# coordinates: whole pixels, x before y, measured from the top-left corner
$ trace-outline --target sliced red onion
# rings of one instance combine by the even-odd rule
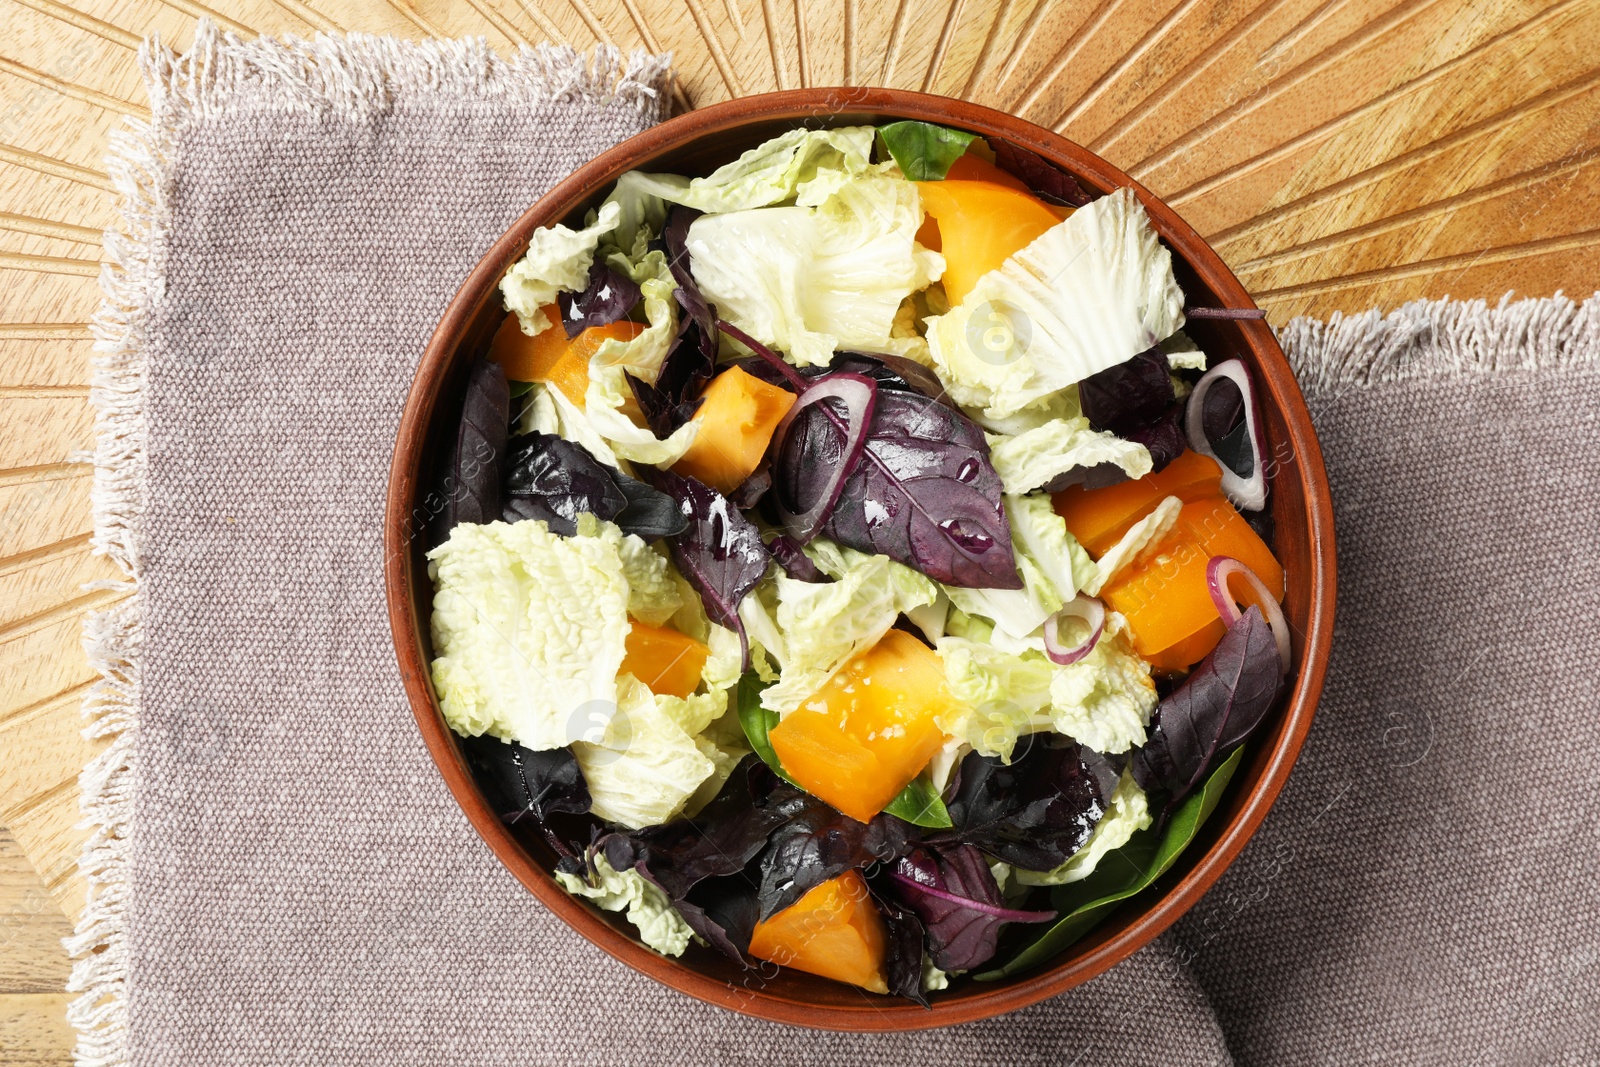
[[[1240,618],[1242,613],[1228,586],[1230,579],[1241,576],[1250,587],[1276,641],[1280,658],[1280,672],[1286,675],[1289,668],[1291,652],[1288,626],[1277,600],[1256,574],[1240,561],[1227,556],[1213,556],[1208,562],[1206,574],[1209,592],[1225,624],[1230,626]]]
[[[1266,450],[1261,428],[1257,418],[1254,391],[1248,372],[1241,361],[1233,359],[1223,362],[1207,371],[1196,384],[1188,400],[1185,416],[1185,430],[1190,447],[1199,453],[1217,461],[1222,470],[1221,490],[1241,510],[1258,511],[1264,508],[1267,498],[1267,484],[1264,461]],[[1241,477],[1218,458],[1204,430],[1203,415],[1205,396],[1213,384],[1221,378],[1232,380],[1240,389],[1252,454],[1252,471],[1248,477]]]
[[[1198,306],[1185,309],[1185,318],[1227,320],[1264,320],[1267,316],[1266,310],[1258,308],[1217,308]]]
[[[1092,652],[1103,633],[1105,621],[1105,607],[1099,599],[1079,595],[1048,618],[1044,624],[1043,631],[1046,655],[1052,662],[1062,665],[1069,665],[1078,662]],[[1067,618],[1083,619],[1091,628],[1087,638],[1076,646],[1065,646],[1059,635],[1059,622]]]
[[[827,406],[821,409],[846,436],[841,460],[827,471],[827,482],[810,507],[803,513],[792,512],[785,505],[781,494],[775,494],[775,504],[788,534],[802,544],[808,542],[826,522],[838,500],[845,481],[861,453],[875,406],[877,383],[874,379],[858,374],[839,372],[825,375],[806,383],[797,400],[779,424],[774,436],[774,456],[781,457],[789,431],[803,411],[824,400],[835,398],[843,402],[846,410],[843,420]]]

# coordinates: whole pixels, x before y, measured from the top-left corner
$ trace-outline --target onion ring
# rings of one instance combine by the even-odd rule
[[[1195,451],[1217,461],[1222,470],[1221,490],[1240,510],[1259,511],[1266,505],[1268,488],[1264,461],[1266,449],[1257,415],[1253,385],[1244,364],[1235,358],[1212,367],[1197,382],[1188,400],[1185,415],[1185,429],[1190,447]],[[1241,477],[1218,458],[1204,431],[1203,414],[1205,397],[1213,384],[1224,377],[1232,381],[1240,388],[1248,434],[1252,452],[1252,471],[1248,477]]]
[[[1242,577],[1260,602],[1255,605],[1262,611],[1276,642],[1280,658],[1280,674],[1288,674],[1291,653],[1288,624],[1275,597],[1256,574],[1240,561],[1226,556],[1213,556],[1208,562],[1206,571],[1208,590],[1225,624],[1231,627],[1242,615],[1237,602],[1229,590],[1228,583],[1231,578]]]

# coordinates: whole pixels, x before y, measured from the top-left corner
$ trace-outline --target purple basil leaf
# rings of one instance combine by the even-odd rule
[[[1080,404],[1093,429],[1112,432],[1124,438],[1144,445],[1151,454],[1154,471],[1160,471],[1188,447],[1180,421],[1184,406],[1176,401],[1167,359],[1159,348],[1150,348],[1079,383]],[[1077,484],[1087,489],[1103,488],[1127,480],[1127,474],[1114,464],[1104,463],[1088,467],[1076,467],[1057,476],[1042,488],[1054,493]]]
[[[696,885],[690,896],[673,897],[643,858],[627,863],[630,854],[625,843],[614,835],[591,847],[591,866],[593,850],[602,850],[613,870],[623,871],[629,867],[668,896],[673,906],[691,930],[720,952],[745,966],[750,965],[746,955],[755,920],[745,921],[744,914],[754,912],[754,889],[748,890],[749,903],[744,905],[738,898],[745,893],[744,883],[754,884],[740,875],[708,879]],[[720,883],[734,883],[732,894],[723,890]],[[588,873],[586,868],[581,868],[573,873]]]
[[[1243,395],[1236,382],[1226,377],[1218,380],[1207,390],[1201,416],[1202,428],[1207,440],[1214,442],[1230,433],[1245,422]]]
[[[675,500],[667,494],[613,469],[610,475],[627,500],[627,506],[612,520],[626,533],[634,534],[648,541],[677,536],[687,530],[687,521],[681,513]]]
[[[1075,179],[1032,152],[1018,148],[1003,140],[996,139],[990,142],[995,152],[997,166],[1020,180],[1043,200],[1067,206],[1082,207],[1091,202],[1091,198]]]
[[[1243,478],[1249,478],[1254,472],[1255,459],[1247,423],[1242,422],[1233,429],[1220,437],[1210,439],[1210,443],[1217,459],[1236,474]]]
[[[601,840],[608,859],[629,866],[643,861],[670,897],[681,898],[703,879],[732,875],[744,869],[766,845],[772,832],[792,817],[793,811],[773,795],[779,782],[755,753],[745,757],[716,797],[692,819],[681,819],[625,834],[612,834]]]
[[[1126,436],[1128,431],[1147,424],[1162,416],[1174,403],[1175,393],[1166,356],[1157,346],[1138,353],[1123,362],[1100,371],[1079,383],[1080,404],[1084,415],[1094,429]]]
[[[716,373],[713,360],[706,356],[699,343],[700,331],[694,320],[685,320],[684,326],[664,360],[655,384],[651,385],[628,373],[627,379],[650,428],[659,437],[664,438],[691,419],[701,404],[701,395]]]
[[[743,961],[757,916],[757,875],[746,868],[765,847],[772,831],[792,818],[794,810],[789,793],[799,793],[786,785],[786,793],[774,795],[780,780],[752,753],[737,766],[718,795],[692,819],[683,819],[629,833],[615,832],[595,842],[615,870],[634,869],[662,889],[696,933],[735,960]]]
[[[1230,627],[1219,643],[1177,690],[1161,701],[1151,719],[1146,744],[1135,752],[1130,766],[1138,783],[1146,792],[1164,791],[1170,795],[1169,806],[1182,799],[1209,769],[1241,744],[1263,720],[1282,687],[1277,643],[1259,609],[1252,606]]]
[[[642,295],[639,286],[630,278],[596,257],[591,266],[585,291],[577,294],[562,292],[558,297],[565,333],[569,339],[574,338],[585,329],[609,324],[626,317],[640,301]]]
[[[650,475],[659,488],[677,501],[680,513],[687,521],[687,529],[671,542],[672,555],[679,568],[700,593],[710,620],[745,635],[737,613],[741,600],[764,576],[772,558],[756,527],[723,495],[695,479],[659,470]]]
[[[450,469],[452,484],[447,498],[446,527],[451,528],[460,523],[487,523],[501,519],[501,485],[510,420],[510,393],[504,373],[499,364],[481,360],[472,367],[468,381]]]
[[[763,378],[773,384],[781,384],[790,391],[798,393],[806,389],[806,379],[798,369],[788,363],[774,350],[725,320],[718,319],[717,325],[720,332],[729,336],[752,353],[752,357],[766,364],[766,373],[776,373],[775,379]],[[736,365],[744,364],[742,359]]]
[[[817,507],[834,484],[834,480],[846,458],[846,433],[844,429],[848,415],[844,402],[837,398],[825,398],[795,413],[788,427],[772,449],[775,502],[795,516],[809,514]]]
[[[581,446],[554,435],[535,432],[516,437],[508,444],[503,513],[504,521],[545,520],[553,531],[566,537],[576,533],[576,518],[585,512],[615,523],[624,531],[651,541],[681,533],[688,526],[673,498],[600,462]]]
[[[822,584],[832,581],[804,552],[798,542],[786,535],[779,535],[769,542],[768,547],[777,563],[789,577],[799,581]]]
[[[955,410],[955,404],[934,371],[908,358],[889,354],[873,354],[845,352],[837,354],[827,368],[808,368],[801,373],[811,376],[817,373],[847,372],[861,374],[875,379],[881,388],[913,392],[938,401]]]
[[[1021,589],[1007,520],[1001,501],[1001,482],[989,459],[989,449],[982,431],[963,415],[917,393],[888,389],[879,392],[865,445],[840,494],[824,530],[838,542],[858,550],[886,555],[948,585],[983,588]],[[801,480],[807,462],[826,462],[825,448],[810,454],[792,454],[786,439],[778,473],[779,484]],[[835,451],[842,447],[842,436],[834,430]]]
[[[714,363],[718,353],[720,340],[716,308],[707,301],[693,276],[690,256],[686,244],[689,227],[702,212],[679,205],[672,208],[663,229],[662,236],[669,268],[679,286],[674,295],[697,327],[695,338],[705,358]]]
[[[1248,478],[1253,473],[1255,459],[1244,409],[1243,395],[1235,382],[1223,377],[1206,392],[1201,418],[1202,430],[1218,461],[1241,477]]]
[[[1172,405],[1165,413],[1149,424],[1129,430],[1123,436],[1127,439],[1144,445],[1151,455],[1153,466],[1152,472],[1159,472],[1189,448],[1182,424],[1184,405],[1180,402]]]
[[[582,771],[572,753],[567,749],[535,750],[487,736],[458,739],[469,770],[490,804],[507,824],[532,824],[558,855],[558,868],[576,874],[583,868],[575,853],[575,846],[564,840],[551,823],[551,817],[559,813],[582,814],[590,810],[591,798]]]
[[[753,355],[738,358],[728,362],[725,366],[736,367],[765,383],[796,392],[795,384],[780,370],[773,363],[759,355]],[[803,378],[809,379],[828,372],[829,368],[808,368],[793,368]]]
[[[951,839],[973,845],[995,858],[1027,870],[1048,871],[1067,861],[1084,843],[1106,811],[1119,771],[1107,758],[1070,740],[1044,737],[1036,734],[1019,741],[1026,751],[1015,752],[1009,767],[998,757],[971,752],[961,763],[961,785],[947,805],[954,829],[929,840],[937,842]]]
[[[581,814],[590,810],[590,795],[580,767],[572,753],[565,748],[537,751],[487,735],[478,737],[459,737],[458,741],[475,780],[497,812],[507,821],[513,822],[528,814],[542,823],[556,812]]]
[[[1265,508],[1259,511],[1242,513],[1246,521],[1268,547],[1273,545],[1275,524],[1270,509]]]
[[[898,818],[881,814],[865,825],[842,814],[825,803],[783,782],[774,791],[792,816],[772,833],[767,849],[760,857],[761,880],[758,898],[763,919],[795,903],[812,888],[851,869],[893,862],[915,845],[917,829]]]
[[[542,499],[530,497],[507,497],[503,505],[501,517],[502,521],[509,523],[524,521],[546,521],[554,532],[562,534],[562,527],[566,528],[565,536],[571,536],[575,531],[575,524],[556,514],[546,506]]]
[[[604,520],[614,520],[630,503],[614,479],[616,473],[596,459],[584,447],[552,434],[533,432],[513,438],[507,446],[507,466],[504,483],[506,501],[504,512],[506,520],[542,519],[548,522],[552,531],[567,537],[575,534],[577,516],[587,513]]]
[[[878,879],[878,886],[868,886],[886,926],[885,967],[888,994],[906,997],[925,1008],[932,1007],[922,986],[923,964],[926,936],[925,926],[917,913],[894,897],[892,881],[885,885],[886,879]]]
[[[754,876],[745,871],[734,875],[708,879],[695,886],[688,896],[673,902],[693,931],[730,958],[749,965],[746,956],[753,931],[759,920],[758,883]]]
[[[946,971],[973,970],[994,956],[1001,927],[1007,922],[1044,922],[1055,918],[1055,912],[1028,912],[1007,908],[984,856],[970,845],[956,845],[948,848],[918,849],[900,859],[891,876],[895,892],[919,917],[925,926],[928,950],[934,966]]]
[[[773,482],[770,466],[770,452],[762,458],[759,465],[743,482],[738,485],[730,496],[730,500],[741,510],[753,509],[765,496],[772,486]]]

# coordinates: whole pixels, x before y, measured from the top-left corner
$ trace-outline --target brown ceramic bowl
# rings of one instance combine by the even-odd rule
[[[1300,391],[1273,335],[1263,321],[1191,321],[1185,328],[1213,358],[1240,357],[1255,371],[1273,460],[1271,508],[1275,525],[1275,548],[1288,577],[1284,610],[1293,629],[1296,672],[1292,693],[1253,740],[1226,797],[1174,869],[1043,969],[1006,982],[962,982],[934,996],[932,1011],[784,968],[776,977],[751,981],[724,957],[694,945],[681,959],[666,959],[637,943],[625,918],[598,911],[566,894],[549,875],[555,856],[542,842],[505,826],[479,793],[439,709],[427,667],[432,655],[427,625],[431,600],[422,536],[437,466],[449,452],[468,366],[484,349],[504,315],[496,287],[505,270],[523,254],[535,227],[576,219],[601,201],[618,175],[631,168],[702,175],[794,125],[876,124],[905,118],[931,121],[1010,141],[1061,166],[1096,194],[1131,185],[1174,254],[1177,276],[1192,306],[1253,307],[1252,300],[1232,273],[1186,221],[1122,172],[1084,148],[1020,119],[969,103],[911,92],[855,88],[790,91],[729,101],[672,119],[601,154],[536,202],[489,251],[450,304],[421,361],[402,418],[392,462],[385,528],[387,596],[400,670],[422,734],[449,788],[493,852],[541,901],[580,934],[624,963],[676,990],[729,1009],[794,1025],[852,1031],[882,1031],[946,1026],[1009,1012],[1076,986],[1124,959],[1174,923],[1218,878],[1259,826],[1287,779],[1310,725],[1325,675],[1333,621],[1335,561],[1329,489],[1317,441]]]

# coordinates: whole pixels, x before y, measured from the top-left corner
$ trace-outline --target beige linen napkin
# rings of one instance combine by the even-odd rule
[[[495,862],[452,801],[423,749],[397,678],[383,599],[380,524],[390,446],[414,365],[443,307],[483,251],[528,204],[579,163],[661,117],[666,73],[661,60],[531,50],[506,63],[478,43],[409,44],[367,37],[242,44],[205,27],[189,57],[146,53],[154,122],[121,138],[114,170],[130,202],[104,319],[96,507],[99,543],[137,574],[138,597],[90,624],[90,650],[108,674],[91,707],[101,730],[122,735],[84,777],[89,815],[102,826],[84,859],[94,896],[76,947],[80,1055],[95,1065],[382,1064],[1121,1065],[1600,1062],[1595,704],[1600,304],[1418,305],[1391,319],[1291,325],[1284,340],[1306,383],[1334,481],[1341,545],[1341,618],[1327,697],[1295,777],[1257,840],[1178,932],[1077,991],[1009,1017],[938,1033],[853,1037],[788,1029],[714,1010],[642,979],[566,930]]]
[[[118,176],[132,200],[95,395],[102,408],[97,500],[100,541],[138,572],[135,605],[92,624],[91,650],[116,678],[96,699],[107,728],[134,727],[84,779],[93,815],[107,825],[86,860],[97,889],[78,947],[80,1051],[89,1062],[197,1067],[227,1064],[804,1064],[1213,1064],[1227,1059],[1220,1033],[1192,978],[1153,954],[1051,1004],[956,1032],[858,1037],[808,1032],[740,1017],[675,994],[603,955],[553,917],[494,860],[448,794],[422,745],[398,679],[383,597],[380,520],[393,435],[416,361],[451,295],[495,238],[550,185],[602,149],[654,123],[663,111],[665,64],[644,55],[590,73],[570,51],[525,52],[508,64],[475,43],[410,44],[371,38],[241,44],[206,28],[184,60],[155,49],[145,59],[155,119],[119,144]]]

